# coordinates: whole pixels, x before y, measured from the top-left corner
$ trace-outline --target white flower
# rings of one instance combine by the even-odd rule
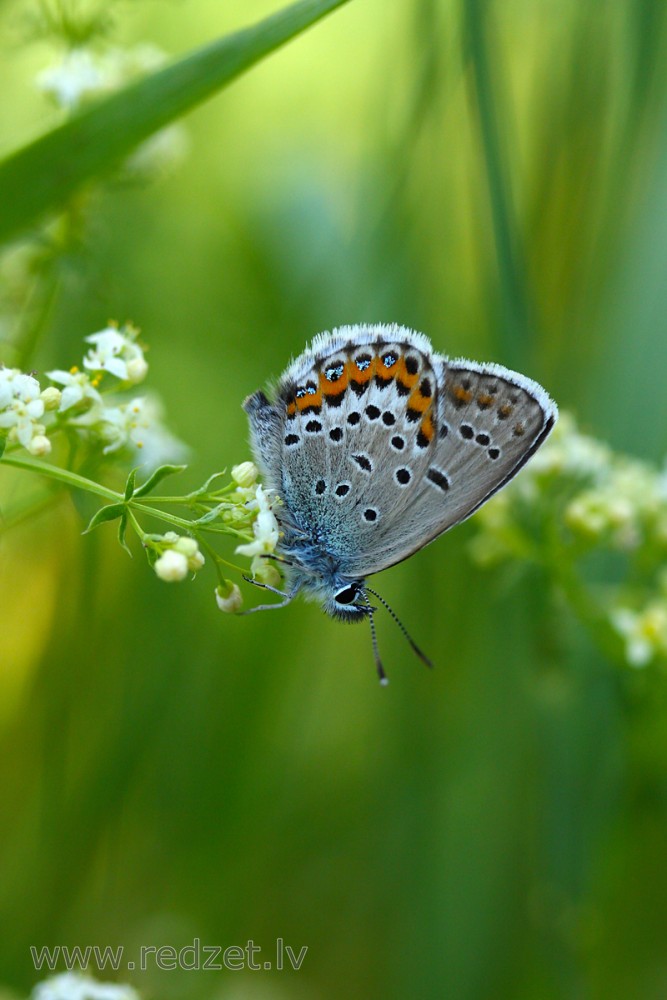
[[[141,45],[126,49],[115,47],[99,52],[80,46],[69,49],[57,63],[42,70],[36,78],[37,87],[63,109],[71,112],[90,99],[119,88],[125,83],[142,75],[148,70],[153,70],[165,61],[165,55],[156,46]]]
[[[173,549],[168,549],[154,562],[154,569],[158,577],[164,581],[169,582],[176,582],[184,580],[188,574],[188,559],[182,552],[178,552]]]
[[[256,506],[259,511],[253,525],[254,541],[237,546],[234,552],[248,557],[252,557],[274,551],[279,538],[279,528],[278,523],[271,509],[270,502],[262,486],[258,485],[256,489],[255,500],[246,505],[251,509]]]
[[[39,73],[36,79],[37,87],[50,97],[62,108],[69,111],[76,109],[87,97],[97,95],[110,87],[111,82],[109,70],[89,49],[74,48],[66,52],[61,62],[46,68]]]
[[[103,330],[86,337],[86,342],[95,345],[84,358],[83,366],[90,371],[97,372],[107,371],[122,381],[134,384],[143,380],[148,370],[148,365],[144,358],[142,349],[136,342],[137,333],[131,327],[125,327],[122,332],[114,327],[108,327]]]
[[[18,369],[0,368],[0,409],[7,407],[12,401],[17,400],[28,403],[40,396],[40,388],[39,383],[33,376],[24,374]]]
[[[629,499],[610,489],[587,490],[575,498],[565,510],[565,521],[574,529],[585,535],[598,536],[611,531],[627,534],[634,525],[636,514],[636,508]]]
[[[38,422],[44,413],[44,403],[40,397],[40,386],[36,379],[17,370],[2,368],[0,372],[0,430],[7,430],[9,441],[17,441],[30,451],[34,437],[43,437],[45,428]]]
[[[51,380],[64,386],[60,399],[59,412],[64,412],[86,401],[90,401],[88,405],[102,404],[102,398],[92,382],[88,374],[73,367],[70,371],[54,370],[46,373]]]
[[[31,995],[31,1000],[139,1000],[138,994],[130,986],[110,983],[101,983],[82,973],[67,972],[55,976],[35,986]]]
[[[248,488],[254,485],[259,474],[256,466],[252,461],[247,461],[231,467],[231,477],[233,481],[243,488]]]
[[[102,436],[108,443],[104,450],[105,455],[114,452],[124,446],[129,446],[137,450],[137,457],[141,457],[142,467],[149,469],[155,468],[166,462],[178,462],[186,458],[188,453],[187,447],[167,429],[162,422],[163,410],[161,402],[154,396],[136,397],[128,403],[115,408],[105,409],[101,415],[100,430]]]
[[[100,52],[81,46],[70,48],[58,62],[45,68],[36,77],[36,86],[65,112],[72,113],[90,101],[109,93],[163,65],[166,59],[166,54],[155,46],[143,44],[130,48],[110,47]],[[147,179],[169,171],[183,160],[189,151],[188,132],[179,124],[172,124],[160,130],[138,145],[123,164],[123,171],[134,178]]]
[[[216,588],[215,593],[216,601],[219,609],[226,613],[235,613],[240,610],[243,604],[243,598],[240,589],[237,584],[225,580],[227,589],[225,593],[221,585]]]
[[[610,616],[613,627],[625,640],[626,657],[631,666],[642,667],[651,661],[655,655],[667,653],[667,605],[659,601],[654,601],[639,613],[624,607],[613,609]]]

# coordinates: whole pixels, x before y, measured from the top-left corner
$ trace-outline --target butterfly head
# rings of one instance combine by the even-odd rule
[[[329,596],[323,601],[323,610],[336,619],[349,622],[362,621],[372,612],[372,608],[365,602],[365,596],[363,588],[363,581],[346,582],[332,590]]]

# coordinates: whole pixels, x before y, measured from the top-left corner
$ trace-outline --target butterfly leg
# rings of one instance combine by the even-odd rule
[[[253,579],[243,574],[243,580],[248,583],[253,585],[261,589],[264,589],[276,594],[279,596],[284,598],[290,595],[290,599],[294,596],[294,592],[289,595],[272,586]]]
[[[249,577],[243,575],[243,579],[247,582],[262,589],[265,589],[280,596],[283,600],[277,603],[260,605],[238,613],[241,615],[245,615],[259,611],[270,610],[283,607],[290,603],[293,599],[297,592],[295,589],[286,594],[278,589],[266,584],[256,581]]]

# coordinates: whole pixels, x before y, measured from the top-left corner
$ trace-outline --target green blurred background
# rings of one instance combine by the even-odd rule
[[[262,945],[271,959],[276,937],[308,952],[300,972],[119,972],[149,997],[190,1000],[413,997],[455,1000],[662,1000],[667,994],[667,692],[663,677],[625,676],[605,662],[538,574],[499,575],[475,568],[466,549],[476,527],[468,523],[377,582],[438,668],[426,672],[386,617],[378,626],[390,686],[378,688],[367,631],[336,624],[303,602],[253,619],[224,618],[214,606],[212,574],[170,587],[115,545],[112,528],[81,538],[81,517],[66,498],[56,508],[2,536],[0,543],[1,984],[22,997],[36,981],[28,945],[124,944],[131,959],[142,945]],[[426,332],[438,350],[515,366],[538,379],[591,432],[634,454],[662,461],[666,442],[667,9],[653,0],[393,0],[353,0],[185,119],[191,151],[179,169],[152,185],[119,185],[98,196],[76,252],[62,262],[62,287],[34,367],[66,367],[81,357],[81,338],[113,318],[136,321],[150,345],[151,383],[166,401],[170,425],[194,450],[184,489],[249,456],[242,399],[280,371],[314,333],[348,322],[398,322]],[[152,41],[175,56],[277,9],[275,2],[150,1],[117,5],[116,42]],[[2,148],[16,148],[57,120],[32,82],[54,53],[48,42],[27,43],[26,0],[0,3]]]

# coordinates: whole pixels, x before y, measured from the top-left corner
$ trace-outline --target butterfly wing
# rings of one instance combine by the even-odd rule
[[[390,514],[384,487],[384,472],[397,467],[391,490],[391,513],[395,516],[407,502],[410,484],[425,471],[426,455],[435,430],[425,416],[437,392],[436,377],[428,362],[429,341],[397,327],[347,327],[321,338],[290,367],[278,385],[276,409],[283,407],[284,423],[281,434],[280,483],[276,485],[298,526],[341,565],[354,553],[373,549],[380,522]],[[410,462],[400,461],[405,450],[410,450]],[[415,455],[407,441],[416,439]]]
[[[257,392],[246,401],[255,449],[270,487],[276,489],[284,501],[283,517],[322,551],[330,555],[342,574],[356,579],[379,571],[404,559],[468,516],[514,476],[547,436],[556,418],[557,408],[537,383],[499,366],[449,360],[433,352],[428,339],[398,326],[355,326],[321,335],[287,370],[278,384],[274,404]]]
[[[405,503],[395,515],[392,511],[381,526],[373,545],[365,550],[358,550],[347,559],[343,571],[351,575],[370,575],[401,561],[474,512],[516,474],[547,437],[557,418],[557,408],[540,385],[525,377],[495,364],[478,364],[463,360],[451,361],[433,354],[430,360],[437,377],[437,398],[434,402],[434,435]],[[377,488],[381,496],[388,488],[396,468],[389,468]]]

